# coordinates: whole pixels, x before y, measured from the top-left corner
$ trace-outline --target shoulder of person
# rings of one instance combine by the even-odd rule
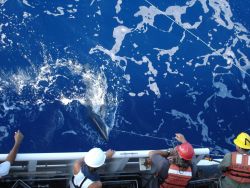
[[[97,181],[88,186],[88,188],[101,188],[102,187],[102,183],[99,181]]]

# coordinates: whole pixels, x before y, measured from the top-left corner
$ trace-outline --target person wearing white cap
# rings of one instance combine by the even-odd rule
[[[99,148],[91,148],[93,149],[89,150],[85,157],[83,159],[75,161],[73,168],[73,172],[74,176],[72,178],[71,183],[71,187],[76,188],[101,188],[102,186],[102,182],[101,184],[100,178],[96,170],[104,164],[106,159],[109,159],[113,157],[114,151],[110,149],[105,153]]]

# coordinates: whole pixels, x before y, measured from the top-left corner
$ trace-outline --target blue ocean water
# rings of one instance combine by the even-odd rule
[[[14,131],[20,129],[26,136],[20,152],[58,152],[85,151],[96,145],[105,149],[112,148],[116,150],[155,149],[170,147],[176,144],[173,138],[176,132],[182,132],[195,147],[213,147],[213,152],[224,153],[234,148],[232,141],[237,134],[242,131],[250,132],[250,21],[250,4],[248,0],[235,1],[217,0],[166,1],[128,0],[107,1],[101,0],[75,0],[70,2],[55,0],[36,1],[26,0],[0,0],[0,124],[0,152],[8,152],[12,145]],[[109,140],[103,139],[92,116],[97,116],[108,132]]]

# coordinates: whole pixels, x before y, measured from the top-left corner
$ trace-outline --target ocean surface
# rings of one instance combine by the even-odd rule
[[[52,0],[0,0],[0,153],[6,153],[12,148],[14,131],[20,129],[26,137],[19,152],[59,152],[86,151],[95,146],[105,149],[112,148],[116,150],[155,149],[167,148],[175,146],[174,133],[181,132],[196,147],[211,147],[213,153],[222,154],[234,149],[232,142],[236,135],[242,131],[250,133],[250,0],[188,0],[74,0],[70,1]],[[98,127],[108,134],[106,140]]]

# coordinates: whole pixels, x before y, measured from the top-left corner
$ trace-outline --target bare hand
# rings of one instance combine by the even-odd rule
[[[20,131],[19,129],[16,133],[15,131],[14,139],[16,144],[20,144],[22,141],[24,136]]]
[[[185,135],[183,135],[179,133],[174,134],[177,136],[175,136],[176,140],[177,140],[182,143],[183,143],[187,142],[184,136]]]
[[[110,149],[106,151],[106,156],[108,159],[112,158],[113,154],[114,156],[115,151]]]

